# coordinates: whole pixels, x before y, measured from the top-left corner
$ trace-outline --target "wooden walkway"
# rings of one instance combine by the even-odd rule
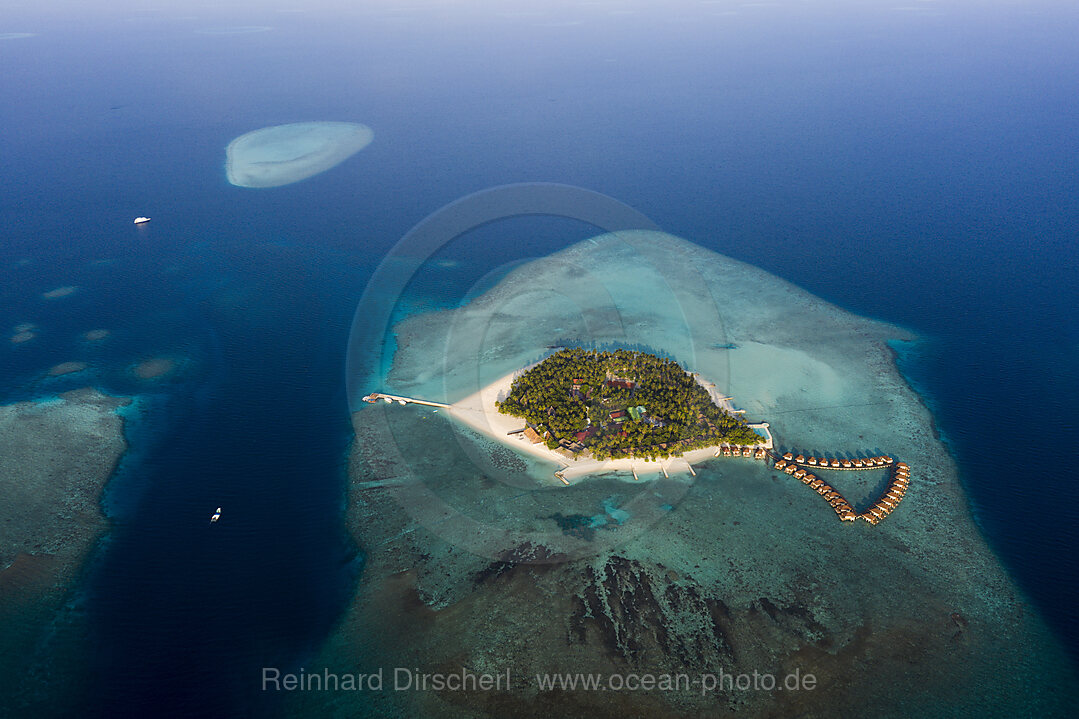
[[[373,393],[362,398],[364,402],[373,403],[382,400],[387,403],[391,403],[395,402],[401,405],[414,404],[444,408],[450,408],[449,404],[435,402],[381,393]]]
[[[859,518],[875,526],[896,508],[905,495],[910,479],[910,466],[887,456],[841,460],[811,457],[807,459],[804,455],[794,455],[789,452],[781,456],[772,451],[775,460],[774,468],[794,477],[818,492],[831,506],[842,521],[853,522]],[[835,489],[812,473],[811,470],[860,470],[890,468],[891,478],[884,492],[868,510],[859,514],[854,512],[852,505]]]

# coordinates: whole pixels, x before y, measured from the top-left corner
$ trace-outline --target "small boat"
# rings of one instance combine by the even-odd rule
[[[220,518],[222,514],[222,508],[218,507],[210,519],[210,523],[216,523]]]
[[[141,224],[149,222],[151,218],[142,216],[134,218],[134,224]]]

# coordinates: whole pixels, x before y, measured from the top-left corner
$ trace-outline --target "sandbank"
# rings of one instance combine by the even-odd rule
[[[134,375],[140,379],[148,380],[162,378],[174,372],[176,368],[177,364],[175,360],[163,357],[157,357],[136,364],[131,370]]]
[[[78,286],[64,286],[42,293],[42,297],[46,299],[55,299],[69,296],[78,290]]]
[[[27,331],[17,332],[11,336],[10,341],[13,344],[21,344],[30,341],[36,337],[36,332],[28,330]]]
[[[47,372],[48,376],[54,377],[81,372],[87,368],[87,363],[79,361],[67,361],[54,366]]]
[[[87,341],[96,342],[106,339],[110,334],[110,330],[100,329],[87,331],[83,334],[83,338]]]
[[[311,177],[334,167],[368,145],[373,140],[373,131],[365,125],[345,122],[304,122],[267,127],[244,134],[231,141],[226,149],[226,174],[230,183],[240,187],[261,188],[283,186]]]

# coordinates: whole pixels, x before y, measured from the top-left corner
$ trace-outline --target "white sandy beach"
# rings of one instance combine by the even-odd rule
[[[514,449],[561,467],[559,475],[569,482],[580,479],[590,474],[622,472],[632,479],[634,471],[639,478],[691,471],[690,464],[715,458],[717,447],[702,448],[685,453],[680,457],[656,461],[629,458],[613,459],[601,461],[591,458],[573,459],[549,448],[542,442],[533,444],[519,432],[525,425],[524,420],[499,412],[495,404],[508,396],[513,380],[532,367],[527,367],[506,375],[450,406],[448,413],[474,430]],[[714,384],[698,376],[697,380],[713,397],[716,404],[730,411],[732,405],[715,392]]]

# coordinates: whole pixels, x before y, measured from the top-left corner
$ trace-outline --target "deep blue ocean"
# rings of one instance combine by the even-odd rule
[[[84,704],[105,713],[240,716],[272,709],[256,682],[260,666],[298,664],[318,648],[362,580],[363,553],[344,532],[345,465],[350,437],[344,371],[351,316],[374,266],[409,228],[448,202],[486,187],[529,181],[568,183],[607,194],[648,215],[665,230],[777,274],[853,312],[903,325],[923,339],[898,351],[900,368],[926,400],[958,461],[973,513],[991,545],[1055,631],[1078,657],[1079,505],[1071,501],[1079,406],[1079,8],[1071,3],[860,3],[748,5],[709,3],[470,7],[361,4],[288,13],[248,7],[85,10],[47,3],[0,13],[0,32],[31,32],[33,37],[0,40],[0,326],[0,402],[40,397],[88,384],[141,399],[127,415],[131,448],[103,500],[114,526],[78,586],[96,645],[95,688]],[[234,188],[224,177],[224,148],[234,137],[264,126],[309,120],[361,121],[376,132],[371,145],[338,167],[294,185],[269,189]],[[408,311],[456,303],[492,268],[554,251],[589,235],[585,228],[543,219],[520,219],[463,237],[414,285]],[[160,354],[183,359],[182,371],[156,383],[133,379],[131,364]],[[91,363],[83,375],[46,380],[47,368],[70,359]],[[10,346],[5,338],[23,321],[40,328],[34,341]],[[238,34],[196,32],[234,26],[269,26],[269,31]],[[80,287],[69,297],[45,301],[40,294],[66,284]],[[90,347],[79,334],[101,327],[113,335]],[[209,513],[223,506],[227,520],[208,531]]]

